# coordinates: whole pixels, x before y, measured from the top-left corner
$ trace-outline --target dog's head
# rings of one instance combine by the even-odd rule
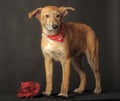
[[[67,15],[69,11],[74,11],[75,9],[71,7],[62,7],[50,6],[46,6],[42,8],[38,8],[34,10],[29,13],[29,18],[34,17],[38,19],[40,21],[42,28],[43,33],[48,34],[50,34],[55,35],[59,30],[61,23],[62,18]]]

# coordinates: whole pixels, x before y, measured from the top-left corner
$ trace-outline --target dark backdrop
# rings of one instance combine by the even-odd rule
[[[120,4],[119,0],[0,0],[0,93],[6,93],[4,94],[16,93],[21,81],[35,81],[41,83],[41,92],[45,87],[45,75],[44,70],[43,57],[41,53],[40,44],[41,33],[39,21],[35,19],[28,20],[28,12],[38,7],[42,7],[46,5],[67,6],[72,6],[77,10],[74,12],[70,12],[69,15],[64,18],[64,22],[70,21],[81,22],[90,25],[94,29],[99,40],[100,46],[99,57],[100,55],[100,67],[102,78],[102,86],[104,91],[113,92],[120,92],[120,58],[119,49],[120,45],[119,41],[120,35],[120,19],[119,21],[120,15]],[[60,90],[61,74],[61,68],[60,64],[56,61],[54,68],[54,88],[53,92],[57,92]],[[94,78],[91,70],[90,69],[85,57],[84,56],[85,64],[85,70],[87,73],[88,81],[86,89],[93,90],[94,88]],[[70,82],[70,91],[77,87],[79,83],[79,78],[73,68],[72,70]]]

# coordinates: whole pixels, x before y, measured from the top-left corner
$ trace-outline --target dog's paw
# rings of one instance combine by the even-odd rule
[[[50,96],[51,95],[51,91],[45,91],[41,93],[46,96]]]
[[[68,97],[68,94],[66,93],[59,93],[58,96],[64,97]]]
[[[101,88],[97,88],[94,90],[94,94],[100,94],[102,92]]]
[[[83,89],[77,88],[72,92],[77,93],[81,93],[85,90]]]

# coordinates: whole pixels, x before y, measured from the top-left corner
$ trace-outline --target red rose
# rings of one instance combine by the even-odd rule
[[[31,97],[32,97],[38,94],[38,93],[40,89],[40,84],[35,82],[31,82],[33,81],[29,82],[21,82],[20,88],[18,90],[17,95],[19,98],[28,97],[26,98]]]

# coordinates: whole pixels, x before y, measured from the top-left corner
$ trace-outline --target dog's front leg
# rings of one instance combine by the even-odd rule
[[[44,55],[45,63],[45,67],[46,81],[46,88],[44,92],[43,93],[43,94],[48,96],[51,95],[52,87],[52,80],[53,74],[52,76],[53,72],[53,65],[52,58],[46,55]]]
[[[58,95],[58,96],[62,96],[66,97],[69,95],[67,95],[69,87],[69,83],[70,71],[70,59],[66,58],[68,59],[64,59],[61,61],[62,67],[62,79],[61,90],[59,94]]]

